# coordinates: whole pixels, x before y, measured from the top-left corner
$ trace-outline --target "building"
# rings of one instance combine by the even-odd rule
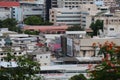
[[[117,4],[116,5],[116,0],[103,0],[104,4],[104,6],[116,6]]]
[[[120,15],[119,11],[120,12],[119,10],[115,10],[115,12],[113,13],[107,12],[99,14],[93,17],[94,18],[94,22],[95,21],[99,19],[99,20],[103,20],[104,25],[103,23],[104,29],[104,33],[103,34],[107,36],[113,36],[114,37],[118,35],[116,34],[119,34],[120,29],[119,28],[120,22],[120,18],[119,13]]]
[[[80,21],[81,25],[80,26],[86,29],[89,28],[90,24],[92,23],[94,19],[92,17],[94,16],[99,12],[101,11],[97,9],[99,8],[94,4],[85,4],[81,5],[81,9],[80,7],[81,13],[81,18],[80,16],[81,20]]]
[[[14,10],[14,8],[19,8],[20,6],[19,2],[10,2],[12,1],[8,2],[2,1],[4,2],[0,2],[0,19],[3,20],[7,18],[12,18],[16,15],[12,14],[15,13]],[[18,13],[15,14],[18,15]]]
[[[100,7],[101,6],[116,6],[116,1],[114,0],[73,0],[75,1],[71,0],[58,0],[57,2],[58,8],[71,8],[80,7],[81,4],[95,4]]]
[[[45,4],[44,0],[41,0],[37,1],[20,1],[21,11],[20,10],[21,15],[17,15],[22,17],[21,18],[22,21],[29,16],[41,16],[44,20],[45,18]],[[17,14],[17,11],[16,12]]]
[[[51,9],[51,0],[45,0],[45,20],[48,21],[49,21],[49,9]]]
[[[50,22],[51,22],[55,25],[65,24],[66,25],[80,25],[80,14],[81,14],[79,9],[75,8],[69,9],[71,8],[52,8],[54,9],[50,9]]]
[[[33,51],[33,52],[28,54],[28,55],[32,55],[33,56],[33,60],[37,61],[40,65],[41,66],[47,66],[51,65],[51,53],[46,51],[45,48],[37,48],[37,49]]]
[[[57,8],[58,6],[58,0],[51,0],[51,8]]]
[[[72,38],[81,39],[79,38],[84,38],[86,35],[86,31],[66,31],[66,33],[65,34],[70,37]]]
[[[94,2],[94,0],[73,0],[75,1],[71,0],[58,0],[58,8],[77,8],[82,4],[93,4]]]
[[[41,33],[51,34],[49,33],[53,34],[56,34],[65,33],[65,32],[68,27],[67,25],[53,26],[55,25],[51,26],[24,26],[23,28],[24,32],[25,30],[38,31]]]

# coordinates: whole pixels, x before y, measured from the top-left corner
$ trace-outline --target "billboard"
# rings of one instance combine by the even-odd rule
[[[74,56],[73,51],[73,40],[71,38],[67,38],[67,56]]]

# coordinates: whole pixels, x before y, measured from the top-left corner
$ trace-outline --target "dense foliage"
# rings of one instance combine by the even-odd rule
[[[53,25],[53,24],[47,21],[44,21],[43,18],[42,18],[39,16],[30,16],[24,19],[24,24],[31,25]]]
[[[70,78],[69,80],[87,80],[85,76],[82,74],[78,74],[80,75],[76,75]]]
[[[110,42],[106,41],[104,45],[98,44],[100,48],[99,54],[103,54],[104,56],[103,60],[102,58],[102,63],[98,65],[97,65],[92,69],[90,71],[90,76],[91,74],[90,80],[116,80],[120,79],[120,68],[119,59],[118,55],[120,54],[120,48],[117,46],[112,42]],[[95,44],[94,46],[96,46]]]
[[[17,25],[17,21],[15,19],[11,18],[8,18],[4,20],[0,20],[0,28],[7,28],[12,31],[21,32],[20,28],[15,25]]]

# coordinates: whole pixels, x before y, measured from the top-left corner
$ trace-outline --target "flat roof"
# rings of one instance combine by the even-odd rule
[[[45,66],[40,66],[41,70],[41,71],[50,70],[57,70],[70,71],[77,71],[75,70],[80,71],[84,71],[88,69],[88,65],[84,65],[84,67],[81,63],[81,65],[77,64],[75,65],[59,65]]]

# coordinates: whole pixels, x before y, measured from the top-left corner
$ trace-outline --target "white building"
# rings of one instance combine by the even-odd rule
[[[0,19],[5,20],[3,19],[10,18],[15,18],[18,22],[22,22],[26,17],[31,16],[35,16],[33,15],[38,16],[42,16],[40,17],[44,18],[45,13],[44,15],[45,7],[44,0],[39,0],[37,1],[26,1],[12,2],[0,2]],[[10,5],[7,5],[8,4]]]
[[[51,53],[46,51],[45,48],[39,48],[35,50],[31,53],[29,53],[29,55],[33,55],[33,59],[38,62],[41,66],[47,66],[51,65]]]
[[[54,25],[64,24],[69,25],[80,25],[80,10],[76,8],[71,8],[73,9],[67,8],[52,8],[54,9],[50,9],[50,22],[54,23]]]
[[[86,31],[66,31],[66,35],[71,37],[72,38],[79,38],[77,39],[82,38],[86,36]]]
[[[11,18],[11,10],[10,9],[0,8],[0,20],[3,20],[7,18]]]
[[[3,20],[7,18],[12,18],[13,15],[11,14],[16,13],[12,11],[13,6],[15,8],[19,8],[20,6],[19,2],[6,2],[2,1],[4,2],[0,2],[0,19]],[[8,4],[9,4],[9,5],[8,6]],[[17,13],[17,15],[18,15],[18,14]]]
[[[20,4],[21,8],[19,9],[20,8],[16,9],[15,8],[15,13],[13,13],[17,16],[19,16],[18,18],[18,20],[20,16],[21,17],[19,21],[22,20],[23,21],[26,17],[31,16],[42,16],[40,17],[44,18],[44,13],[45,9],[44,0],[39,0],[41,1],[20,1]],[[17,14],[18,12],[16,11],[20,11],[19,14]]]

